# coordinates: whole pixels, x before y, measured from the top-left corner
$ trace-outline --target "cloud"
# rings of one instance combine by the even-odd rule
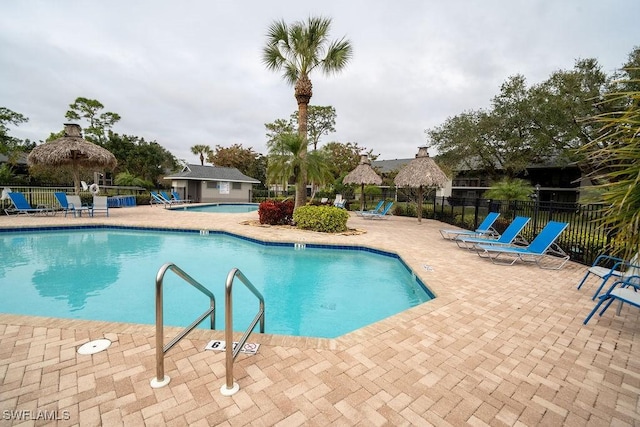
[[[343,73],[333,76],[311,75],[314,88],[313,105],[333,105],[337,112],[336,133],[326,136],[323,141],[356,142],[380,155],[381,159],[413,157],[425,140],[424,130],[466,110],[485,108],[508,76],[523,74],[530,85],[545,80],[554,70],[571,68],[577,58],[596,58],[608,74],[624,64],[637,39],[635,16],[640,16],[640,3],[634,0],[552,2],[544,0],[426,2],[417,0],[393,2],[355,0],[349,2],[330,0],[311,5],[290,0],[266,3],[257,0],[244,2],[195,0],[186,2],[140,1],[89,2],[65,0],[58,2],[24,0],[4,4],[0,22],[0,105],[29,117],[30,121],[10,130],[14,136],[38,141],[61,129],[68,106],[79,96],[100,100],[108,111],[119,113],[123,119],[113,128],[116,132],[155,140],[179,158],[197,162],[189,148],[196,144],[228,146],[236,142],[266,153],[264,124],[290,115],[296,108],[293,90],[277,73],[266,70],[260,59],[267,29],[274,20],[294,21],[321,14],[332,19],[332,39],[347,37],[354,47],[354,57]]]

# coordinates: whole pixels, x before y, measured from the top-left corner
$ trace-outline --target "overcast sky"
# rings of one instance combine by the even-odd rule
[[[0,105],[28,117],[30,122],[11,128],[11,136],[39,141],[62,129],[68,107],[78,96],[97,100],[123,118],[112,128],[115,132],[154,140],[180,158],[194,164],[200,161],[189,149],[197,144],[229,146],[236,142],[266,155],[264,124],[289,117],[297,108],[292,89],[277,72],[267,70],[261,60],[268,27],[276,19],[290,23],[316,16],[332,18],[331,40],[346,37],[353,46],[354,58],[340,75],[311,74],[314,92],[311,105],[333,106],[337,111],[336,132],[323,137],[321,142],[355,142],[386,159],[412,158],[427,141],[424,131],[463,111],[487,107],[509,76],[523,74],[530,85],[546,80],[553,71],[571,69],[577,59],[596,58],[607,75],[622,67],[634,47],[640,45],[640,0],[416,0],[228,1],[127,1],[40,1],[3,1],[0,7]]]

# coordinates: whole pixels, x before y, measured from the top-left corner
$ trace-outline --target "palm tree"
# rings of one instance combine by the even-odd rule
[[[631,78],[622,82],[621,91],[607,94],[607,102],[625,105],[620,111],[602,114],[593,118],[596,123],[603,125],[600,137],[583,148],[595,164],[600,165],[595,174],[603,184],[597,186],[603,190],[603,200],[606,208],[600,224],[611,230],[611,234],[615,236],[611,250],[627,259],[640,250],[640,91],[640,78],[635,78],[633,73],[640,74],[640,68],[625,69]]]
[[[201,163],[201,165],[204,165],[205,155],[210,155],[208,154],[212,151],[209,145],[195,145],[190,148],[192,153],[195,155],[199,155]]]
[[[487,199],[529,201],[535,189],[530,184],[523,180],[517,179],[504,178],[504,179],[498,182],[494,183],[488,191],[484,193],[483,197]]]
[[[274,71],[284,71],[283,78],[290,84],[294,86],[294,93],[298,106],[298,133],[304,142],[299,151],[300,158],[304,159],[307,154],[307,135],[308,107],[312,94],[312,85],[309,75],[314,69],[319,68],[327,75],[341,71],[346,65],[352,56],[352,48],[350,42],[344,38],[334,41],[329,41],[328,37],[331,24],[331,19],[319,17],[309,17],[306,22],[295,22],[289,26],[283,21],[275,21],[269,28],[267,36],[267,44],[263,51],[263,61],[267,68]],[[300,179],[297,181],[295,207],[304,205],[306,201],[307,164],[301,160],[299,173]]]
[[[302,180],[301,170],[307,170],[307,176],[315,182],[322,184],[329,182],[333,177],[323,153],[319,151],[313,151],[305,156],[300,156],[301,152],[306,149],[307,143],[299,134],[291,133],[283,133],[271,144],[268,158],[267,175],[267,181],[270,183],[283,183],[285,187],[291,179],[298,185]]]

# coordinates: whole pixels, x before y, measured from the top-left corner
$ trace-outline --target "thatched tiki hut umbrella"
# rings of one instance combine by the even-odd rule
[[[382,181],[381,177],[375,172],[371,166],[367,154],[361,155],[360,164],[343,179],[344,184],[361,184],[361,211],[364,211],[365,205],[364,188],[365,184],[371,184],[380,185]]]
[[[63,137],[45,143],[34,148],[28,156],[27,161],[29,166],[40,165],[54,167],[67,167],[71,168],[74,182],[75,194],[79,194],[80,190],[80,169],[85,168],[108,169],[113,169],[117,166],[117,161],[114,155],[107,150],[82,138],[81,129],[78,124],[65,124],[64,133]]]
[[[420,147],[415,159],[412,160],[400,170],[394,180],[395,185],[399,187],[410,187],[418,189],[418,203],[417,207],[418,221],[421,223],[423,195],[423,188],[441,188],[448,180],[448,178],[437,165],[434,160],[430,158],[426,147]]]

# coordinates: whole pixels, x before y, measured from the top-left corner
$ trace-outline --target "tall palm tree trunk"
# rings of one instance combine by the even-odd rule
[[[303,141],[303,145],[299,155],[301,162],[300,174],[296,183],[296,192],[295,207],[304,206],[306,202],[307,166],[305,160],[307,153],[308,105],[312,96],[312,84],[308,76],[304,75],[297,80],[295,87],[295,96],[298,106],[298,133]]]

